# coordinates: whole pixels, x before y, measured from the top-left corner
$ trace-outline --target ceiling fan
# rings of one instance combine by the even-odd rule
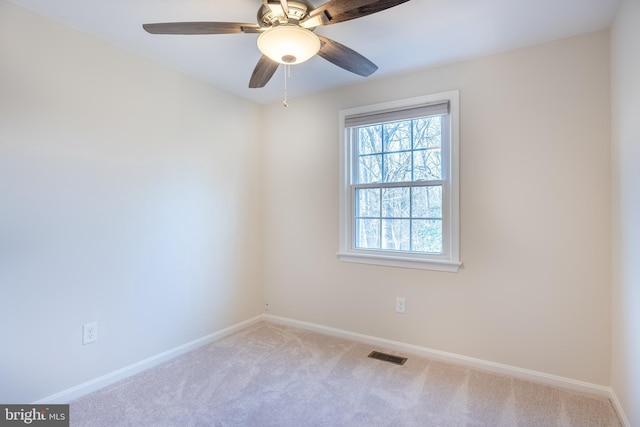
[[[263,0],[257,15],[257,24],[226,22],[184,22],[143,24],[143,28],[150,34],[187,35],[251,33],[259,34],[257,45],[262,54],[252,74],[249,84],[249,88],[260,88],[265,86],[281,64],[290,65],[302,63],[317,54],[326,60],[346,70],[365,77],[375,72],[378,67],[372,62],[357,52],[337,42],[314,33],[315,28],[355,19],[379,12],[406,2],[410,0],[330,0],[318,7],[314,7],[308,0],[297,0],[293,1],[283,0],[275,1]]]

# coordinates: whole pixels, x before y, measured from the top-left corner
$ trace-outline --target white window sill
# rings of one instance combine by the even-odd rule
[[[351,253],[340,252],[336,255],[341,261],[348,262],[404,268],[420,269],[449,272],[458,272],[463,263],[459,262],[427,259],[407,256],[399,256],[375,254]]]

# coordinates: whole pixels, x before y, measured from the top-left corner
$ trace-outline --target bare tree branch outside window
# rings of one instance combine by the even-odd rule
[[[355,192],[355,243],[357,248],[402,251],[437,254],[443,251],[442,232],[442,166],[441,161],[442,115],[412,119],[358,127],[356,132],[357,144],[357,186]]]

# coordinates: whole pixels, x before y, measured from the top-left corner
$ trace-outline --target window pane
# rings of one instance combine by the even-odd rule
[[[435,254],[442,253],[442,220],[413,220],[411,226],[411,230],[412,250],[418,252],[433,253]]]
[[[442,186],[429,186],[427,187],[414,187],[412,190],[412,214],[413,218],[429,218],[442,219]]]
[[[391,218],[410,218],[410,187],[400,187],[398,188],[382,188],[382,217]]]
[[[413,144],[414,149],[427,148],[437,148],[441,147],[441,130],[442,116],[431,116],[413,120],[414,146]]]
[[[441,153],[440,149],[435,149],[431,150],[419,150],[413,151],[414,161],[414,179],[417,181],[434,180],[438,180],[442,178],[441,163]]]
[[[372,126],[361,127],[357,129],[358,133],[358,150],[360,154],[374,154],[382,152],[382,125],[374,125]]]
[[[357,202],[356,215],[358,217],[372,217],[376,218],[380,217],[380,189],[358,189],[356,197]]]
[[[339,258],[344,261],[446,271],[457,271],[460,265],[459,254],[459,97],[458,91],[453,91],[355,108],[340,110],[340,177]]]
[[[356,227],[355,240],[355,244],[356,248],[367,249],[380,249],[380,219],[357,219],[355,222]]]
[[[411,163],[411,152],[402,152],[398,153],[384,154],[384,182],[402,182],[411,181],[412,177],[411,170],[412,166]]]
[[[411,150],[411,121],[401,121],[397,122],[385,123],[383,126],[383,134],[385,145],[385,152],[390,152],[404,150]]]
[[[410,249],[410,220],[382,219],[382,249],[409,251]]]
[[[382,155],[367,155],[365,156],[359,156],[358,173],[358,183],[377,183],[382,181]]]

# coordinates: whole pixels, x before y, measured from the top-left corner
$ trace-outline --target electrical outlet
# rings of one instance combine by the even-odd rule
[[[404,297],[396,297],[396,312],[399,313],[406,313],[406,301]]]
[[[90,322],[92,323],[87,323],[83,325],[83,344],[88,344],[97,341],[98,337],[98,322]]]
[[[267,312],[270,310],[270,303],[268,299],[265,299],[264,302],[264,311]]]

